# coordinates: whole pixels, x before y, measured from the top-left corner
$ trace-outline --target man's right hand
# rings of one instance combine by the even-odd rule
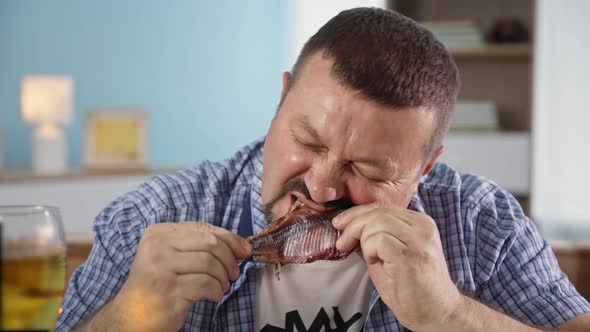
[[[229,280],[236,280],[240,274],[238,262],[250,256],[252,249],[250,245],[245,239],[230,231],[201,222],[182,222],[180,223],[163,223],[150,225],[143,234],[127,280],[119,293],[108,305],[109,314],[95,316],[90,323],[90,327],[97,327],[104,323],[101,318],[117,315],[126,321],[124,330],[135,331],[168,331],[179,330],[185,321],[188,311],[194,303],[202,299],[219,302],[230,287]]]

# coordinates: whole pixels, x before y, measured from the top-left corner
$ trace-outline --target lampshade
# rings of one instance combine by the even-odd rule
[[[21,88],[21,109],[24,120],[29,123],[50,123],[66,125],[70,123],[72,115],[73,83],[70,76],[57,76],[36,75],[23,77]]]

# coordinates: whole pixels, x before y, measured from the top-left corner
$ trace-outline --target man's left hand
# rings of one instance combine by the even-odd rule
[[[442,247],[439,233],[436,225],[432,218],[425,214],[393,206],[382,206],[375,204],[352,207],[333,219],[334,227],[343,231],[337,245],[338,250],[352,250],[360,243],[361,254],[365,261],[372,281],[383,301],[394,313],[401,323],[412,330],[425,329],[444,324],[461,302],[462,296],[450,278]]]

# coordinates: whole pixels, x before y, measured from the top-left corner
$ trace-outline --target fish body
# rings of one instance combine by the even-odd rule
[[[335,210],[327,212],[318,212],[302,204],[295,204],[294,208],[285,216],[274,221],[260,233],[247,239],[253,246],[253,255],[258,261],[278,267],[288,264],[299,264],[308,263],[318,260],[340,260],[346,258],[351,252],[340,251],[336,249],[336,242],[342,232],[332,227],[332,219],[342,210]]]

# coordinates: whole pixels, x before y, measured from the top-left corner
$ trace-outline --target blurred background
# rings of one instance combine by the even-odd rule
[[[343,9],[360,6],[374,6],[392,8],[426,25],[449,48],[460,70],[462,86],[443,160],[460,170],[489,177],[514,194],[553,246],[565,271],[587,297],[590,293],[590,285],[581,282],[590,278],[590,204],[586,203],[590,181],[585,174],[590,164],[588,151],[590,114],[588,104],[590,68],[586,59],[590,51],[589,22],[590,2],[579,0],[563,2],[544,0],[387,0],[207,1],[67,1],[1,0],[0,5],[0,204],[46,204],[61,207],[73,267],[86,256],[92,241],[92,219],[109,202],[155,174],[195,165],[206,159],[217,160],[228,157],[240,147],[265,134],[279,99],[282,72],[290,69],[304,41],[326,21]]]
[[[85,114],[91,109],[139,109],[148,113],[150,122],[149,145],[151,151],[150,166],[157,168],[191,166],[201,160],[223,158],[246,143],[264,134],[280,93],[281,73],[286,67],[286,4],[279,1],[255,1],[241,4],[234,1],[178,1],[173,6],[163,1],[115,1],[85,2],[62,0],[48,2],[27,0],[23,1],[0,0],[0,95],[5,169],[31,169],[31,144],[33,127],[22,120],[20,109],[21,80],[25,75],[69,75],[74,83],[74,109],[71,124],[64,128],[67,137],[68,167],[78,169],[82,162]]]

